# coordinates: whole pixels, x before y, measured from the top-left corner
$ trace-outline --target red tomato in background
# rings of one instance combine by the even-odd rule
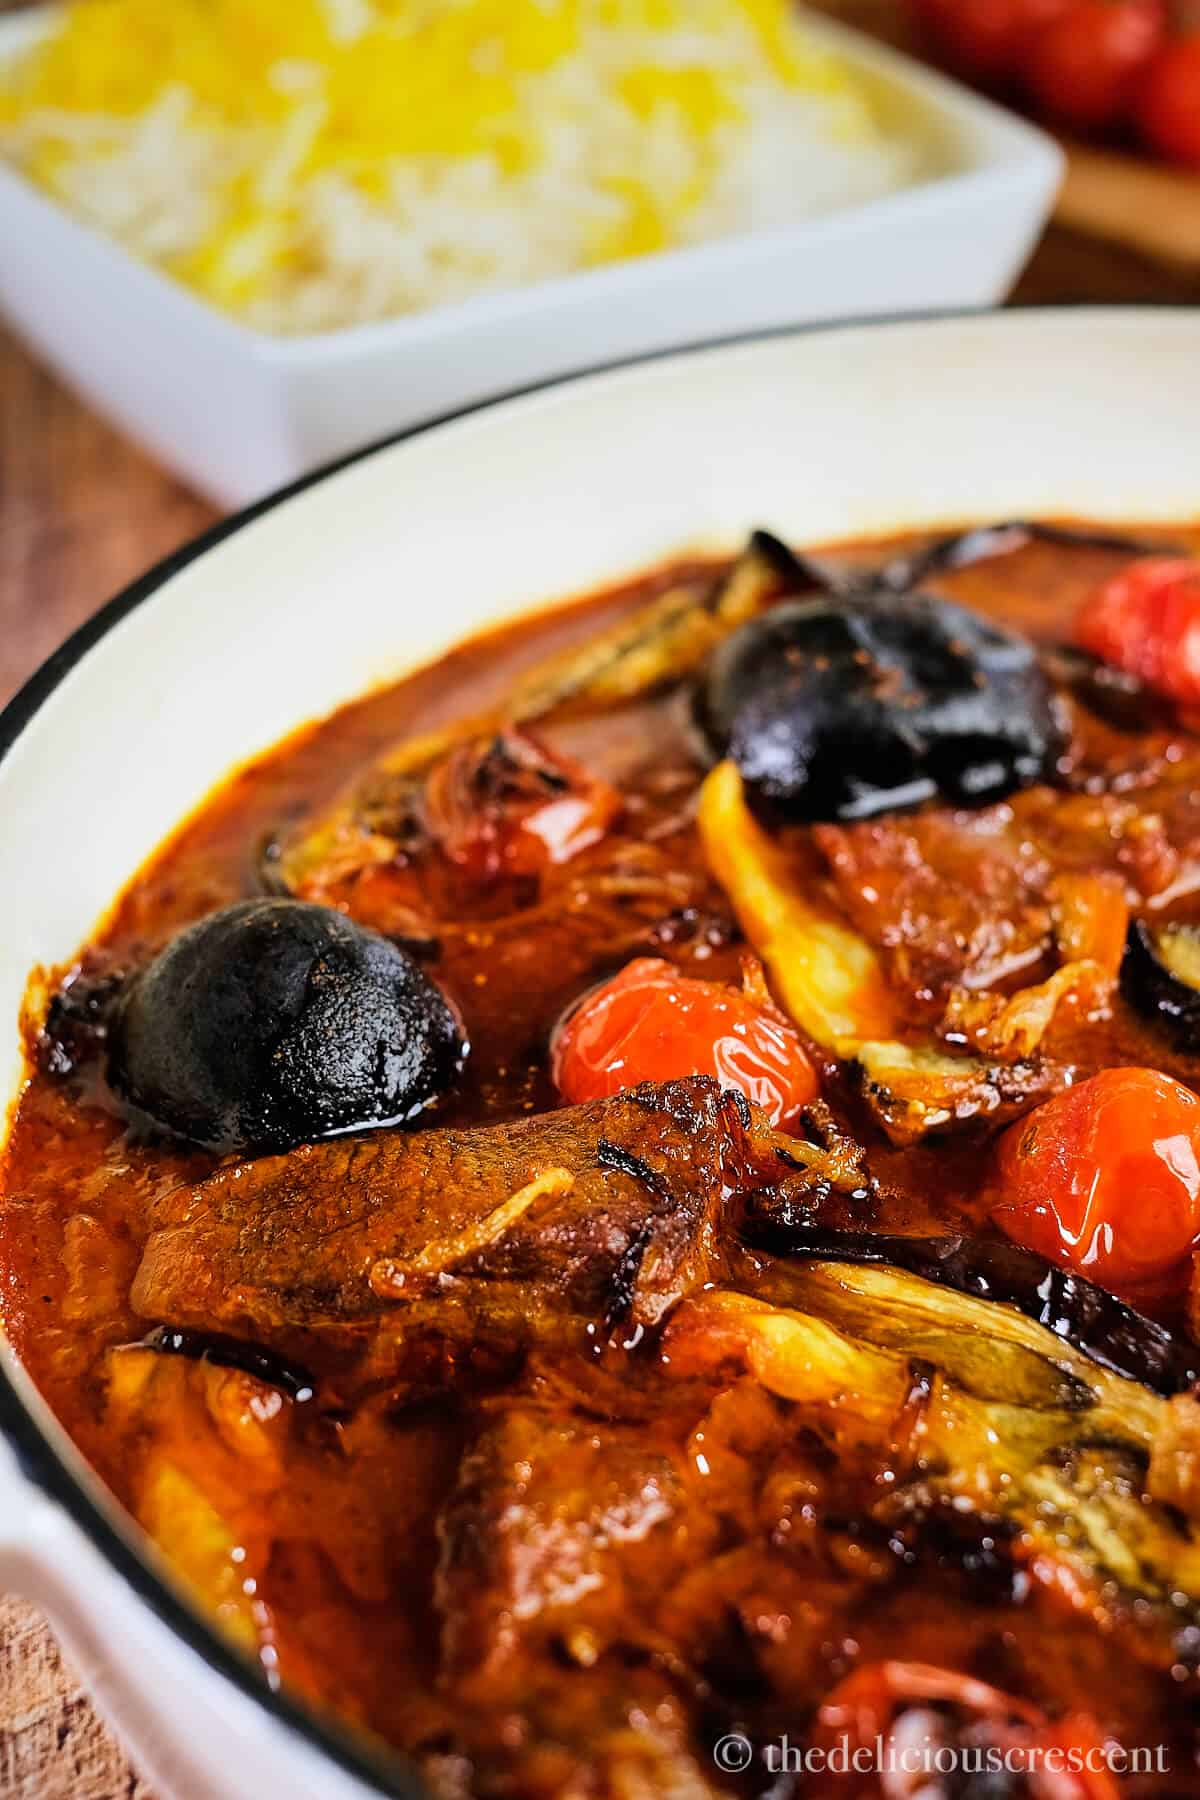
[[[1200,562],[1188,558],[1152,557],[1136,560],[1086,600],[1075,620],[1075,638],[1082,648],[1133,675],[1181,704],[1200,705]]]
[[[1165,46],[1154,60],[1146,74],[1138,99],[1137,116],[1140,128],[1148,143],[1164,156],[1190,166],[1200,168],[1200,34],[1198,30]]]
[[[1200,1239],[1200,1098],[1172,1078],[1147,1068],[1110,1069],[1054,1097],[1003,1133],[997,1147],[998,1193],[992,1216],[1013,1240],[1120,1293],[1160,1292],[1180,1284],[1187,1274],[1187,1258]]]
[[[1074,0],[911,0],[911,9],[919,25],[955,69],[983,81],[1001,81],[1018,75],[1039,31],[1069,9]]]
[[[563,1097],[572,1104],[608,1096],[646,1080],[663,1081],[701,1073],[715,1076],[724,1088],[734,1088],[764,1108],[776,1125],[787,1125],[817,1095],[817,1077],[793,1025],[769,1003],[723,985],[687,977],[665,960],[639,958],[585,998],[557,1029],[551,1048],[552,1075]]]
[[[1080,131],[1093,131],[1120,123],[1131,112],[1139,85],[1166,39],[1168,20],[1162,0],[1076,0],[1039,34],[1030,50],[1024,73],[1031,95],[1048,115]]]

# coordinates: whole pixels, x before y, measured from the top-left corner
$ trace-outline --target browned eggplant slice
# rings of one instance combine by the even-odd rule
[[[315,1389],[314,1377],[300,1365],[248,1342],[219,1334],[164,1325],[153,1329],[135,1347],[240,1371],[282,1391],[292,1400],[301,1403],[312,1399]]]
[[[1121,973],[1122,993],[1140,1014],[1163,1027],[1182,1049],[1200,1052],[1200,927],[1186,923],[1155,924],[1142,918],[1131,921]]]
[[[756,821],[746,803],[740,774],[730,760],[712,769],[701,791],[698,822],[710,867],[730,899],[747,936],[766,965],[777,998],[799,1026],[825,1050],[855,1066],[866,1101],[888,1137],[897,1144],[913,1143],[932,1133],[960,1129],[982,1119],[995,1124],[1016,1116],[1063,1086],[1069,1074],[1062,1064],[1035,1054],[1060,1002],[1091,965],[1064,965],[1049,982],[1023,992],[1030,1008],[1010,1046],[1000,1041],[1007,1015],[1015,1019],[1022,995],[1009,997],[976,1055],[953,1054],[926,1029],[915,1029],[904,1017],[902,996],[889,985],[879,951],[827,901],[817,874],[793,856],[788,846]]]
[[[749,1244],[773,1254],[823,1262],[896,1267],[954,1292],[1014,1308],[1107,1370],[1140,1383],[1165,1397],[1188,1391],[1200,1377],[1200,1350],[1076,1273],[1054,1266],[1032,1252],[1005,1241],[953,1235],[932,1238],[809,1229],[757,1212],[747,1221],[744,1233]]]

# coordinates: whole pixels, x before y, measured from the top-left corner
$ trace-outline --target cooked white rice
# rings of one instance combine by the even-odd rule
[[[69,208],[249,323],[268,332],[309,333],[446,304],[672,246],[787,224],[889,193],[920,175],[925,155],[917,137],[883,124],[871,97],[842,67],[809,43],[780,0],[524,0],[523,38],[515,45],[495,13],[523,0],[308,0],[324,10],[327,43],[297,32],[293,54],[275,54],[257,83],[245,79],[236,6],[209,5],[199,88],[177,16],[157,75],[122,80],[121,58],[154,55],[140,44],[157,0],[77,0],[54,54],[44,51],[0,88],[0,148]],[[345,106],[350,60],[357,51],[430,60],[427,88],[420,63],[397,62],[409,99],[401,124],[412,124],[414,94],[430,106],[415,127],[434,136],[460,129],[438,113],[438,83],[452,110],[459,84],[433,54],[445,56],[444,40],[423,35],[421,26],[441,9],[467,44],[473,71],[462,82],[489,81],[494,73],[514,102],[508,114],[470,116],[452,150],[389,150],[385,104],[378,147],[345,154],[331,93]],[[561,55],[529,55],[537,4],[557,35],[571,40]],[[305,0],[263,0],[242,9],[264,31],[276,27],[278,7],[298,20]],[[231,102],[222,99],[222,55],[230,60]],[[271,51],[293,50],[285,28],[278,25]],[[471,143],[471,132],[498,137],[498,148]],[[110,90],[123,105],[100,107]],[[95,67],[102,49],[112,70]]]

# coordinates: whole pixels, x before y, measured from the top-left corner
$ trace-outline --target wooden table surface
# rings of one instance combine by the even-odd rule
[[[4,703],[46,656],[103,601],[155,560],[211,522],[215,513],[101,424],[0,332],[0,704]],[[149,1800],[149,1791],[134,1774],[90,1707],[71,1671],[63,1667],[45,1626],[22,1604],[0,1598],[0,1797],[17,1800]]]
[[[0,330],[0,704],[56,645],[105,599],[154,561],[210,523],[216,514],[86,411]],[[149,1800],[149,1793],[94,1715],[74,1675],[61,1661],[43,1624],[21,1603],[0,1599],[0,1798],[11,1800]],[[1088,300],[1200,303],[1200,269],[1160,261],[1066,225],[1051,230],[1020,287],[1019,301],[1043,304]],[[879,14],[881,0],[851,0],[838,9]]]

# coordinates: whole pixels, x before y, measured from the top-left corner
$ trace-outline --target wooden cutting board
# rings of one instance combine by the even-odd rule
[[[1200,280],[1200,175],[1167,167],[1135,156],[1086,146],[1068,145],[1068,171],[1055,216],[1060,225],[1116,244],[1173,268],[1182,276],[1194,275]]]

